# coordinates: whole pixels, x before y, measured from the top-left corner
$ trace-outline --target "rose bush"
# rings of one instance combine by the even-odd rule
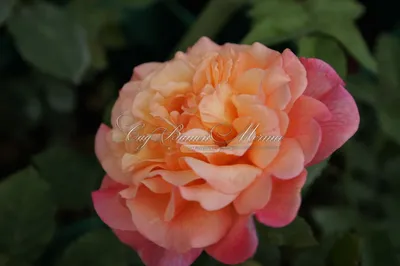
[[[204,251],[224,264],[237,264],[249,259],[254,253],[258,243],[253,218],[270,227],[282,227],[294,220],[301,204],[300,192],[307,176],[306,167],[324,160],[347,141],[358,130],[359,116],[356,104],[344,87],[344,82],[329,65],[318,59],[299,58],[287,49],[282,53],[270,49],[259,43],[248,45],[225,44],[221,46],[204,37],[185,53],[179,51],[172,60],[164,63],[146,63],[135,68],[132,79],[123,87],[112,111],[112,128],[102,125],[97,133],[95,146],[97,156],[107,174],[99,190],[93,193],[94,206],[99,216],[115,233],[121,241],[135,249],[145,264],[151,266],[188,266]],[[252,138],[242,141],[245,132],[260,136],[281,136],[280,141],[262,141]],[[192,145],[218,147],[213,153],[203,149],[191,149]],[[253,132],[248,131],[250,125],[256,125]]]

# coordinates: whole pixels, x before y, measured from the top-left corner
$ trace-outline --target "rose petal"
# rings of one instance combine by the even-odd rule
[[[132,249],[136,250],[141,259],[146,266],[189,266],[199,257],[202,252],[202,249],[192,249],[185,253],[181,254],[173,251],[167,250],[159,246],[148,240],[144,237],[138,232],[131,232],[119,230],[114,230],[114,232],[120,241],[131,247]]]
[[[294,177],[300,174],[304,168],[304,164],[305,160],[303,151],[299,143],[294,139],[284,138],[281,144],[280,148],[279,153],[272,163],[269,165],[268,169],[272,174],[278,178],[283,179],[289,179]]]
[[[134,68],[132,79],[133,80],[141,80],[143,79],[149,74],[156,70],[156,69],[162,65],[162,63],[156,62],[148,62],[150,63],[145,63],[138,66]]]
[[[127,205],[132,214],[132,219],[138,230],[142,234],[151,241],[162,247],[179,252],[186,252],[193,248],[203,248],[213,244],[220,240],[228,231],[232,222],[232,212],[231,208],[225,208],[217,211],[211,212],[204,210],[201,206],[196,203],[192,203],[183,210],[172,220],[168,222],[164,221],[165,212],[169,199],[167,194],[157,194],[151,193],[146,187],[141,187],[138,192],[137,196],[133,199],[127,201]]]
[[[283,227],[287,225],[293,221],[297,215],[300,205],[301,201],[301,197],[300,193],[303,186],[305,182],[307,174],[305,169],[300,175],[295,178],[288,180],[284,180],[273,178],[272,189],[271,197],[267,205],[261,210],[256,213],[256,217],[258,221],[268,226],[273,227]]]
[[[205,210],[210,211],[218,210],[223,208],[230,204],[236,197],[238,195],[232,194],[224,194],[215,190],[211,186],[207,184],[194,186],[184,187],[179,187],[181,194],[183,198],[189,201],[195,201],[200,203],[200,204]]]
[[[243,263],[254,255],[256,251],[258,244],[258,239],[254,223],[253,218],[249,216],[239,216],[236,220],[234,224],[228,234],[219,242],[211,246],[206,248],[206,252],[217,260],[225,264],[236,264]]]
[[[95,152],[102,166],[107,173],[110,178],[119,183],[124,184],[130,184],[130,177],[129,173],[125,173],[123,172],[117,157],[114,154],[110,147],[110,143],[107,140],[109,137],[110,128],[103,124],[102,124],[99,129],[96,135],[95,140]]]
[[[296,55],[289,49],[285,49],[282,54],[283,62],[283,67],[289,76],[291,80],[289,83],[292,98],[291,99],[292,103],[301,95],[302,95],[305,90],[307,86],[307,73],[305,68],[302,63]]]
[[[263,173],[255,179],[251,185],[242,192],[240,194],[234,201],[233,203],[236,210],[239,214],[249,214],[261,209],[265,207],[269,200],[271,195],[272,187],[272,183],[271,176],[267,173]]]
[[[230,194],[234,194],[239,192],[247,187],[262,171],[258,168],[250,165],[242,164],[218,166],[209,164],[205,162],[189,157],[185,157],[184,160],[195,173],[202,178],[215,189],[223,193]]]
[[[321,60],[315,59],[301,59],[307,70],[308,85],[305,93],[309,96],[315,98],[325,104],[333,116],[330,120],[320,122],[322,133],[322,138],[320,148],[312,161],[308,165],[315,164],[325,159],[346,142],[358,129],[360,118],[357,106],[353,98],[343,86],[343,82],[331,66]]]
[[[122,200],[118,193],[121,189],[109,189],[105,190],[99,190],[92,193],[92,198],[95,210],[103,222],[110,227],[115,229],[128,230],[136,230],[136,228],[132,221],[131,214],[128,208],[122,205]]]

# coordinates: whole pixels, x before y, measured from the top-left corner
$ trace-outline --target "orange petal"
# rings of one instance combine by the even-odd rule
[[[235,200],[233,204],[236,210],[240,214],[250,214],[265,207],[269,200],[271,195],[272,187],[272,182],[271,177],[268,173],[263,173],[255,179],[251,185],[242,192],[240,194]]]
[[[246,188],[262,171],[258,168],[250,165],[240,164],[225,166],[218,166],[212,165],[202,161],[189,157],[185,157],[184,160],[195,173],[202,178],[215,189],[223,193],[230,194],[234,194],[239,192]]]
[[[207,184],[194,186],[184,187],[179,187],[182,197],[187,200],[199,202],[204,209],[208,211],[213,211],[221,209],[225,207],[231,203],[235,199],[237,195],[233,194],[224,194],[215,190],[211,186]]]
[[[150,176],[160,175],[167,182],[176,186],[183,186],[191,182],[200,178],[191,170],[180,171],[160,170],[156,170],[152,172]]]
[[[260,91],[262,87],[262,81],[265,75],[265,70],[259,69],[255,68],[257,69],[251,69],[245,72],[241,75],[239,77],[232,86],[234,91],[237,93],[244,94],[252,94],[257,95]]]
[[[291,92],[292,97],[291,99],[293,103],[298,97],[303,94],[307,86],[307,76],[306,69],[300,61],[298,57],[289,49],[285,49],[282,54],[283,62],[283,67],[289,76],[291,80],[289,84]]]
[[[192,248],[202,248],[213,244],[217,242],[226,234],[230,227],[232,222],[232,211],[229,207],[217,211],[211,212],[204,210],[201,206],[196,203],[192,203],[188,206],[177,216],[169,222],[164,221],[165,211],[170,198],[165,194],[155,194],[143,187],[139,190],[136,198],[127,201],[127,206],[131,211],[133,221],[140,233],[148,239],[158,245],[167,249],[183,253],[188,251]]]
[[[172,187],[171,184],[165,181],[160,177],[154,177],[152,178],[147,178],[142,181],[142,185],[143,184],[153,192],[156,193],[167,193],[171,192]]]
[[[162,63],[154,62],[148,62],[150,63],[145,63],[138,66],[134,68],[132,79],[133,80],[141,80],[149,74],[156,70],[158,68],[162,65]]]
[[[288,179],[293,178],[298,175],[302,172],[304,168],[305,162],[303,151],[299,143],[294,139],[284,138],[281,144],[280,148],[279,153],[272,163],[269,165],[268,169],[272,174],[278,178],[283,179]]]

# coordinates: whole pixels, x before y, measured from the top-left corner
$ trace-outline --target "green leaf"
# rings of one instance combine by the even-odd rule
[[[4,252],[14,257],[23,259],[27,261],[32,261],[38,258],[44,250],[46,246],[50,241],[54,233],[55,228],[55,224],[54,220],[55,210],[48,185],[38,177],[38,173],[33,168],[29,167],[11,176],[0,184],[0,251]]]
[[[308,192],[310,188],[315,181],[321,174],[323,171],[328,165],[329,158],[321,162],[312,166],[308,167],[307,168],[307,173],[308,171],[306,182],[304,186],[303,185],[302,193],[304,196]]]
[[[400,117],[398,116],[400,105],[399,107],[398,100],[399,98],[392,94],[392,99],[387,98],[386,100],[381,99],[377,106],[378,115],[379,121],[383,131],[390,137],[398,143],[400,143]]]
[[[0,266],[29,266],[31,265],[17,258],[8,256],[8,255],[0,253]]]
[[[269,228],[262,226],[260,226],[259,232],[269,243],[280,246],[288,246],[298,248],[302,248],[312,246],[318,244],[314,236],[311,228],[303,218],[297,217],[294,221],[285,227],[281,228]]]
[[[317,247],[305,248],[307,249],[302,249],[300,253],[296,255],[291,265],[294,266],[325,266],[325,260],[326,256],[325,252],[323,252],[319,246],[315,246]]]
[[[57,266],[86,266],[90,265],[97,266],[130,266],[129,255],[131,251],[114,236],[111,231],[105,229],[101,229],[86,234],[70,245],[66,250],[57,264]]]
[[[43,2],[32,6],[28,6],[21,10],[10,19],[8,23],[9,28],[15,40],[18,49],[24,59],[45,73],[53,75],[58,78],[71,80],[76,83],[80,82],[90,63],[90,54],[86,39],[86,34],[83,28],[70,17],[67,12],[49,4]]]
[[[400,87],[400,62],[399,64],[400,56],[400,38],[386,34],[383,34],[378,40],[376,55],[378,63],[379,75],[380,82],[384,91],[388,93],[393,93],[398,96],[398,90]]]
[[[400,156],[396,156],[398,157],[393,157],[386,160],[382,167],[383,169],[382,178],[386,180],[389,184],[391,189],[396,189],[400,192],[400,178],[399,180],[400,172],[400,167],[399,169],[400,161]]]
[[[275,266],[280,266],[281,264],[281,253],[279,247],[271,243],[268,243],[268,239],[260,238],[259,243],[256,254],[255,254],[254,258],[258,261],[262,263],[262,265]]]
[[[375,154],[373,150],[361,142],[354,140],[350,140],[343,146],[343,150],[345,154],[346,161],[346,165],[347,169],[352,170],[361,170],[366,173],[373,175],[377,171],[378,167],[376,159],[377,154]]]
[[[250,44],[254,42],[261,42],[270,45],[276,44],[280,42],[288,40],[292,38],[302,36],[310,31],[309,16],[307,12],[302,7],[302,6],[292,2],[284,1],[278,4],[274,2],[270,2],[276,4],[275,8],[269,9],[262,7],[265,4],[255,5],[251,13],[254,18],[254,24],[252,28],[242,41],[245,44]],[[262,10],[267,10],[266,14],[262,14]]]
[[[9,16],[11,12],[17,1],[15,0],[2,0],[0,3],[0,27]]]
[[[96,70],[103,70],[107,68],[108,64],[106,50],[98,41],[90,41],[90,43],[89,43],[92,61],[92,67]]]
[[[396,266],[400,265],[398,258],[396,256],[396,251],[393,247],[391,242],[386,232],[378,230],[369,232],[361,241],[362,255],[362,266]]]
[[[359,264],[360,258],[360,241],[359,237],[353,234],[346,234],[339,238],[336,242],[333,247],[329,255],[329,258],[333,266],[354,266]]]
[[[339,41],[355,59],[359,61],[363,66],[374,73],[377,73],[377,65],[374,58],[371,54],[360,32],[356,26],[353,22],[344,20],[344,21],[333,23],[326,25],[321,26],[318,31],[333,37]]]
[[[71,84],[66,82],[62,80],[57,79],[47,75],[42,75],[38,74],[37,77],[38,82],[42,85],[44,93],[45,93],[46,99],[50,107],[54,110],[60,113],[70,113],[75,109],[76,105],[76,98],[74,88]]]
[[[365,103],[367,103],[371,105],[374,105],[376,101],[376,95],[379,90],[376,81],[372,80],[369,76],[361,74],[355,74],[347,77],[346,83],[346,87],[347,89],[357,101],[361,101]]]
[[[334,39],[326,37],[314,36],[305,36],[298,41],[298,45],[299,49],[298,56],[312,58],[318,58],[326,62],[331,65],[342,78],[346,77],[347,73],[347,59],[345,54],[343,50],[340,46]]]
[[[34,163],[37,167],[40,174],[44,179],[48,181],[52,188],[55,197],[60,207],[68,209],[80,209],[88,207],[92,205],[91,200],[91,192],[97,189],[102,177],[103,173],[99,163],[94,156],[87,156],[70,148],[62,146],[55,146],[34,157]]]
[[[357,1],[351,0],[338,0],[334,1],[326,0],[307,0],[306,5],[307,9],[310,11],[317,22],[323,24],[331,24],[345,20],[350,21],[354,20],[358,18],[363,14],[365,10],[364,6]]]
[[[261,263],[254,260],[249,260],[245,262],[237,265],[238,266],[263,266]]]
[[[312,212],[313,217],[322,230],[325,235],[330,235],[332,234],[346,232],[352,228],[356,226],[359,221],[358,213],[354,210],[349,208],[341,207],[317,207]]]

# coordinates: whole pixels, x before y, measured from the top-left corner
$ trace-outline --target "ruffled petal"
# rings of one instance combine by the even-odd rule
[[[223,263],[228,264],[237,264],[242,263],[251,258],[255,254],[258,244],[258,239],[253,219],[251,216],[239,216],[236,220],[234,224],[228,234],[220,241],[214,245],[206,248],[206,252],[217,260]]]
[[[307,172],[305,169],[300,175],[295,178],[288,180],[284,180],[273,178],[272,188],[272,192],[271,197],[267,205],[261,210],[256,213],[256,217],[258,221],[268,226],[273,227],[283,227],[287,225],[293,221],[297,215],[301,202],[301,197],[300,193],[303,186],[306,180]]]
[[[199,257],[202,252],[202,249],[192,249],[187,252],[182,254],[173,251],[167,250],[155,244],[144,237],[138,232],[131,232],[119,230],[113,230],[115,234],[119,239],[120,241],[129,246],[133,249],[136,250],[141,259],[146,266],[189,266]]]
[[[325,159],[344,144],[347,140],[355,134],[359,126],[360,118],[357,106],[353,98],[343,86],[343,82],[333,68],[326,63],[318,59],[302,59],[302,62],[307,70],[308,85],[305,94],[318,100],[325,104],[328,108],[332,116],[329,120],[320,122],[322,137],[320,146],[313,160],[308,165],[315,164]]]
[[[190,203],[176,216],[170,221],[165,221],[165,211],[169,202],[169,198],[167,194],[157,194],[151,193],[146,187],[141,187],[138,192],[135,198],[127,201],[127,205],[132,214],[132,219],[138,230],[142,234],[151,241],[162,247],[179,252],[186,252],[193,248],[203,248],[217,242],[226,234],[230,227],[232,222],[232,209],[228,207],[217,211],[210,212],[205,210],[197,203]]]
[[[218,166],[209,164],[205,162],[189,157],[185,157],[184,160],[195,173],[202,178],[215,189],[223,193],[230,194],[234,194],[239,192],[244,189],[253,182],[257,175],[261,174],[261,169],[250,165],[242,164]]]

